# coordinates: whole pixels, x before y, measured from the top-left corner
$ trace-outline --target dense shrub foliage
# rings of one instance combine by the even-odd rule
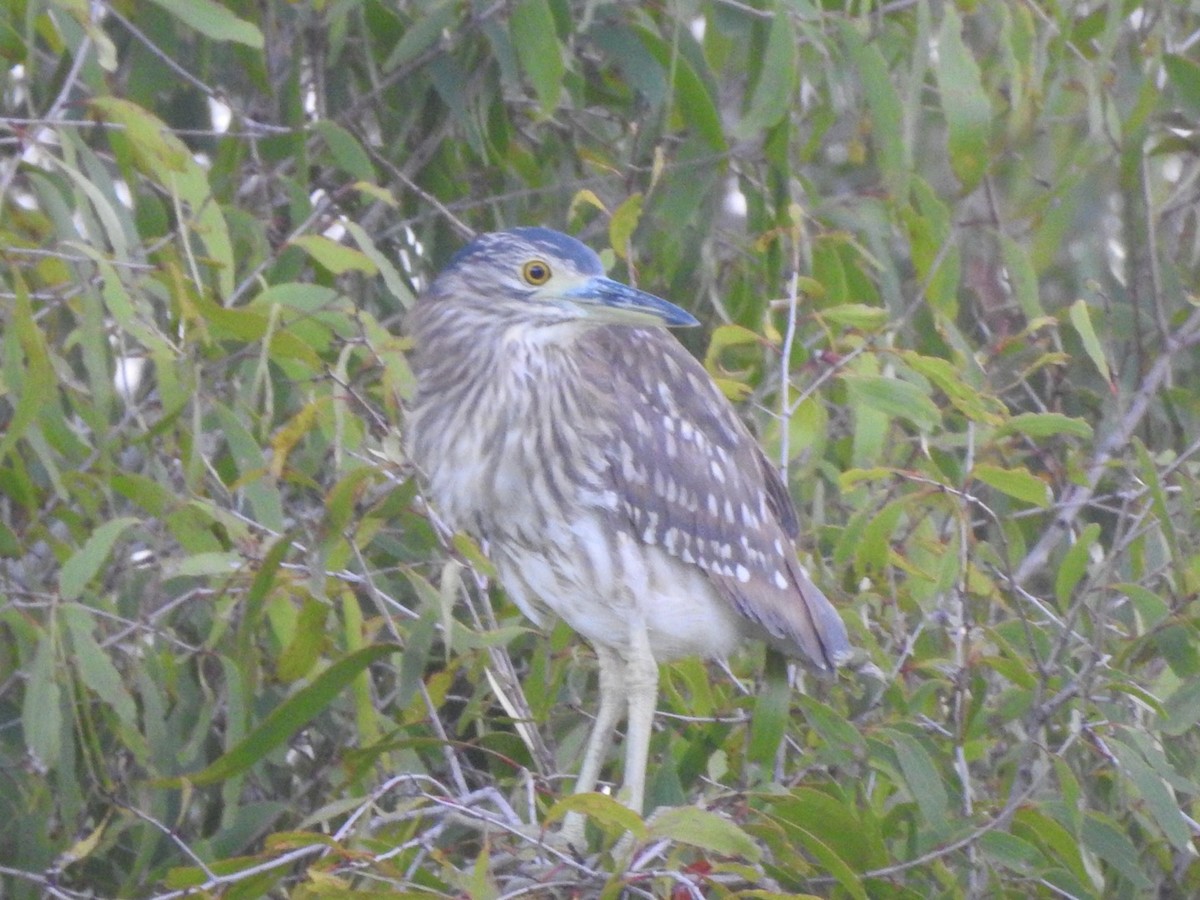
[[[516,0],[14,0],[0,10],[0,888],[6,897],[345,896],[350,892],[485,897],[544,896],[1132,897],[1197,895],[1200,773],[1200,130],[1200,16],[1185,3],[903,2]],[[862,659],[835,681],[781,690],[760,647],[721,664],[693,660],[665,666],[646,820],[601,794],[566,800],[596,694],[593,654],[564,628],[538,634],[495,588],[478,547],[434,527],[399,448],[410,377],[399,320],[413,296],[470,231],[537,222],[579,234],[623,277],[692,309],[707,327],[681,336],[742,407],[802,508],[804,558],[842,610]],[[593,853],[579,859],[548,840],[568,807],[589,812]]]

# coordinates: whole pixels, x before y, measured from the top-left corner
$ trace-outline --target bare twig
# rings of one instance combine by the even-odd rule
[[[1086,470],[1083,482],[1071,484],[1063,493],[1054,519],[1014,572],[1013,584],[1023,585],[1044,566],[1053,551],[1095,494],[1097,485],[1108,464],[1121,449],[1126,446],[1149,409],[1151,402],[1170,375],[1175,356],[1181,351],[1200,343],[1200,308],[1196,308],[1177,331],[1168,337],[1162,351],[1131,397],[1127,410],[1097,448]]]

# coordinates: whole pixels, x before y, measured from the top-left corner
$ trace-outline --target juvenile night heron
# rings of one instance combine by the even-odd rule
[[[509,596],[535,624],[559,616],[593,645],[599,662],[600,704],[575,791],[593,791],[624,703],[628,703],[624,777],[628,805],[641,812],[660,662],[687,656],[724,658],[746,638],[761,639],[821,671],[830,671],[851,654],[843,622],[796,558],[797,515],[785,485],[707,372],[663,326],[698,325],[690,314],[669,302],[606,278],[598,256],[575,239],[545,228],[520,228],[480,236],[460,251],[429,286],[407,319],[419,388],[408,420],[407,451],[425,478],[428,498],[450,527],[482,539]],[[577,818],[564,826],[578,840],[583,826]]]

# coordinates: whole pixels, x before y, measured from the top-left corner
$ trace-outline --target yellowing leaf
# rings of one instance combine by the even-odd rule
[[[609,226],[609,240],[614,251],[621,259],[625,259],[629,244],[640,220],[644,198],[641,193],[634,193],[627,198],[613,213]]]

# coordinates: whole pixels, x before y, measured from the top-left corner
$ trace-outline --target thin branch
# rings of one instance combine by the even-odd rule
[[[1164,348],[1132,396],[1128,409],[1100,444],[1086,470],[1083,482],[1071,484],[1063,493],[1056,517],[1016,569],[1012,581],[1017,585],[1022,585],[1043,568],[1053,551],[1095,494],[1097,486],[1108,464],[1120,450],[1126,447],[1149,409],[1151,402],[1170,375],[1174,358],[1179,352],[1200,343],[1200,308],[1196,308],[1178,330],[1166,340]]]

